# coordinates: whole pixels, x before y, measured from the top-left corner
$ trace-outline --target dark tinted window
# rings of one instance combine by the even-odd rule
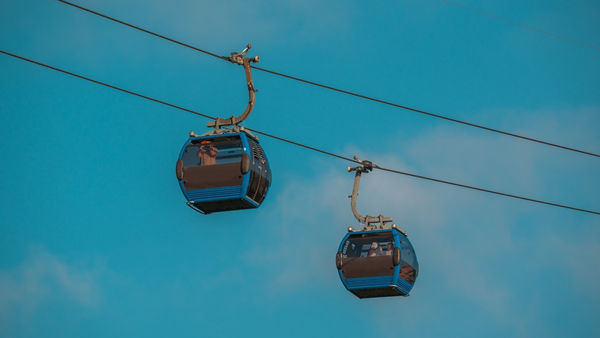
[[[189,144],[185,149],[182,157],[183,165],[184,167],[199,166],[201,161],[197,154],[199,151],[199,147],[195,145]]]
[[[227,136],[204,139],[194,139],[184,150],[182,158],[183,166],[183,177],[182,181],[186,190],[196,190],[214,188],[238,186],[242,184],[243,178],[241,171],[241,160],[243,152],[241,140],[239,136]]]
[[[184,167],[199,166],[240,162],[243,150],[241,141],[239,137],[222,137],[218,138],[212,139],[193,140],[191,144],[185,148],[182,158]]]
[[[412,284],[413,284],[418,274],[418,264],[414,250],[411,244],[405,236],[401,235],[399,236],[401,248],[401,266],[400,277]]]
[[[342,251],[343,257],[370,257],[391,255],[391,250],[393,246],[393,237],[391,232],[383,232],[385,233],[361,234],[353,235],[349,236],[343,246]]]
[[[252,155],[251,164],[251,173],[249,186],[247,196],[258,203],[262,203],[263,201],[271,181],[271,173],[264,152],[258,143],[251,139],[248,139]]]
[[[267,159],[261,146],[253,140],[252,139],[248,139],[253,157],[260,163],[263,164],[267,164]]]
[[[260,182],[259,182],[255,198],[254,198],[258,203],[262,202],[265,196],[268,186],[269,182],[267,180],[267,173],[264,167],[264,164],[263,164],[258,163],[257,166],[256,171],[261,174],[260,175]]]
[[[250,162],[251,164],[250,171],[249,184],[247,193],[247,197],[248,197],[254,200],[256,192],[258,187],[258,183],[260,178],[257,174],[255,169],[254,168],[255,164],[255,160],[252,159]]]
[[[392,231],[381,232],[362,234],[353,234],[349,236],[342,247],[342,275],[346,278],[354,278],[384,276],[393,276],[394,268],[392,255],[387,255],[388,250],[393,242]]]
[[[248,192],[247,196],[249,197],[256,202],[258,203],[262,202],[256,198],[257,193],[260,188],[260,184],[262,180],[262,176],[260,176],[260,174],[256,169],[256,161],[252,161],[254,162],[250,173],[250,182],[248,188]]]

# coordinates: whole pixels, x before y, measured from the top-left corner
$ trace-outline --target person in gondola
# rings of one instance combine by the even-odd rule
[[[384,253],[388,256],[392,256],[394,247],[394,245],[393,241],[389,243],[388,244],[386,249],[386,253]]]
[[[201,160],[200,166],[212,165],[216,164],[216,157],[218,150],[217,148],[213,146],[211,141],[207,140],[203,140],[200,145],[197,155]]]
[[[381,256],[382,254],[382,250],[379,246],[377,242],[372,242],[370,249],[368,253],[368,257]]]

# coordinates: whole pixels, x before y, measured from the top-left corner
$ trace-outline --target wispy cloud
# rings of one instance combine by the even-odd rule
[[[600,252],[600,233],[598,219],[587,220],[584,215],[565,213],[566,218],[595,224],[580,225],[587,233],[587,240],[572,242],[560,233],[562,224],[556,218],[562,212],[552,208],[485,194],[376,171],[363,176],[357,208],[363,214],[390,216],[409,232],[421,264],[421,276],[408,302],[411,314],[422,319],[413,319],[424,326],[430,319],[431,309],[450,304],[457,298],[491,318],[514,334],[527,336],[544,332],[545,299],[541,295],[553,287],[539,282],[550,266],[562,265],[567,273],[553,274],[556,282],[574,286],[582,293],[599,294],[596,258]],[[319,284],[338,283],[333,261],[333,255],[347,226],[356,224],[346,197],[351,191],[353,175],[346,173],[343,164],[319,163],[315,167],[323,168],[320,175],[311,179],[287,178],[285,190],[278,197],[276,210],[282,226],[277,229],[281,242],[266,255],[262,245],[249,250],[248,263],[262,266],[271,281],[270,290],[305,292]],[[446,129],[436,129],[417,138],[409,144],[398,145],[398,153],[381,153],[350,147],[346,153],[367,154],[378,163],[386,166],[445,178],[469,184],[483,185],[511,192],[542,195],[553,191],[552,172],[556,169],[547,165],[557,158],[554,152],[538,152],[530,146],[507,139],[470,134],[452,134]],[[385,302],[371,311],[374,321],[382,323],[382,329],[399,314],[398,303]],[[574,161],[569,169],[579,171],[581,165]],[[591,127],[581,126],[572,130],[586,131]],[[587,200],[594,197],[581,192]],[[399,159],[398,154],[404,154],[405,158]],[[450,308],[439,311],[456,311]]]
[[[350,204],[343,197],[347,194],[345,180],[330,170],[327,174],[314,180],[288,178],[285,189],[277,198],[277,205],[270,217],[277,219],[280,226],[276,228],[278,241],[267,246],[263,242],[251,247],[245,255],[247,263],[265,269],[270,276],[268,288],[282,293],[299,291],[309,284],[311,288],[315,286],[314,280],[324,283],[331,279],[332,261],[336,250],[335,246],[339,232],[344,229],[344,217],[337,211]]]
[[[27,321],[41,305],[48,301],[52,301],[56,296],[61,297],[61,303],[65,301],[85,307],[95,306],[100,300],[100,288],[97,281],[100,269],[96,268],[82,268],[66,262],[57,256],[41,249],[32,249],[29,257],[19,265],[11,268],[0,270],[0,324],[0,328],[7,326],[10,320],[20,322]]]

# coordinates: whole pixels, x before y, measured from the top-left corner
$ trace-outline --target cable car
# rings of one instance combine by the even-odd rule
[[[336,257],[336,266],[341,280],[346,289],[358,297],[363,298],[394,296],[408,296],[414,284],[418,274],[418,264],[414,250],[406,235],[399,229],[394,226],[390,229],[383,230],[349,231],[341,242]]]
[[[187,201],[187,205],[200,212],[206,214],[214,212],[253,208],[259,207],[263,201],[271,183],[271,172],[266,155],[259,143],[258,138],[238,124],[248,117],[253,108],[255,100],[255,90],[252,79],[250,62],[259,62],[258,56],[251,58],[244,57],[252,46],[248,45],[241,53],[232,53],[228,60],[244,66],[249,96],[248,106],[240,116],[233,116],[227,119],[218,118],[214,121],[209,122],[206,126],[216,128],[202,135],[197,135],[192,131],[181,149],[176,164],[176,174],[181,190]],[[230,128],[222,128],[225,126],[233,126]]]
[[[221,211],[256,208],[261,204],[265,197],[271,182],[271,172],[267,158],[257,139],[245,131],[234,133],[227,133],[219,135],[199,136],[191,136],[184,145],[180,153],[176,166],[176,174],[182,191],[187,200],[188,205],[198,211],[206,214]]]
[[[361,216],[356,209],[356,200],[361,173],[372,171],[373,165],[370,161],[361,161],[354,157],[364,166],[353,168],[348,168],[348,171],[356,171],[353,192],[351,196],[351,207],[355,216],[361,223],[365,223],[365,227],[361,231],[356,231],[349,227],[348,232],[343,238],[336,254],[336,266],[340,278],[345,288],[359,298],[366,298],[396,296],[408,296],[413,287],[418,275],[419,268],[415,252],[405,232],[394,224],[391,218],[380,215],[376,217],[366,216]]]

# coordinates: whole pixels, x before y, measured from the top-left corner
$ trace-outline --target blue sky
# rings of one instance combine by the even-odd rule
[[[174,174],[175,160],[189,130],[204,131],[207,120],[5,56],[0,56],[0,158],[0,336],[7,337],[204,337],[221,336],[302,337],[491,336],[599,336],[600,292],[600,217],[436,184],[378,171],[364,177],[357,206],[362,213],[389,215],[408,232],[420,262],[420,275],[410,297],[360,300],[344,290],[335,271],[334,255],[347,226],[356,226],[348,201],[353,176],[345,171],[347,163],[261,137],[273,171],[273,186],[260,209],[207,215],[196,214],[185,205]],[[434,112],[595,152],[600,151],[600,70],[599,51],[514,26],[436,0],[383,2],[259,1],[81,1],[77,3],[225,56],[252,42],[251,55],[260,55],[260,66]],[[600,163],[598,159],[467,128],[254,71],[257,99],[255,109],[245,125],[348,156],[356,155],[384,166],[595,210],[600,209]],[[9,0],[0,2],[1,49],[209,114],[227,117],[242,111],[247,101],[242,68],[144,34],[52,1]],[[595,1],[461,1],[465,5],[599,46],[600,6]]]

